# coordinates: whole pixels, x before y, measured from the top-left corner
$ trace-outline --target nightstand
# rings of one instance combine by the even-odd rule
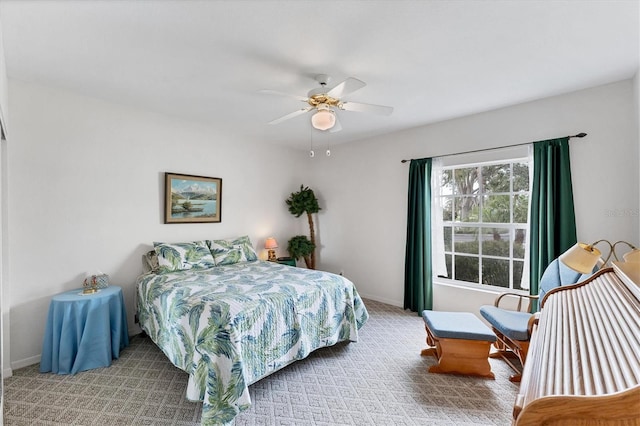
[[[59,374],[74,374],[80,371],[109,366],[114,358],[118,358],[121,350],[129,345],[127,320],[122,289],[118,286],[109,286],[91,294],[84,295],[81,288],[56,295],[51,299],[44,338],[40,367],[40,372],[51,372]]]
[[[296,265],[296,260],[293,258],[283,257],[277,258],[277,263],[295,267]]]

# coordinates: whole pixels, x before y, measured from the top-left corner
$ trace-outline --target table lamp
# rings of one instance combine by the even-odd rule
[[[268,251],[268,261],[275,261],[276,259],[275,248],[279,247],[278,246],[276,239],[272,237],[270,237],[266,239],[265,243],[265,247]]]
[[[629,252],[624,255],[623,256],[624,261],[627,262],[631,262],[640,263],[640,249],[636,248]]]
[[[615,249],[620,242],[627,245],[633,250],[624,256],[625,262],[634,261],[640,257],[640,251],[630,243],[621,240],[613,243],[603,239],[590,244],[578,243],[562,254],[559,258],[565,265],[574,270],[581,273],[591,273],[603,253],[594,246],[600,243],[606,243],[609,247],[609,252],[602,265],[604,267],[613,255],[616,261],[618,258]]]
[[[601,251],[594,247],[597,242],[592,244],[577,243],[568,250],[559,256],[559,260],[567,266],[572,269],[583,274],[591,273],[593,269],[602,255]]]
[[[640,262],[640,251],[637,247],[630,243],[625,241],[618,241],[613,244],[614,256],[618,260],[617,256],[615,254],[615,248],[619,243],[623,243],[627,245],[631,250],[623,255],[624,262]]]

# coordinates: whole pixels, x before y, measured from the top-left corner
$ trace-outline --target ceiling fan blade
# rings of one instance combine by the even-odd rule
[[[339,99],[348,94],[353,92],[366,86],[366,83],[353,77],[350,77],[345,80],[337,85],[328,92],[327,93],[328,96]]]
[[[349,111],[364,112],[372,113],[380,115],[390,115],[393,111],[393,107],[377,105],[369,104],[354,102],[343,102],[341,108],[341,109]]]
[[[328,131],[331,133],[337,132],[342,130],[342,127],[337,114],[335,114],[335,122],[334,126]]]
[[[259,90],[259,93],[271,95],[281,96],[293,98],[304,102],[307,102],[308,98],[306,97],[295,95],[290,94],[273,90],[263,89],[264,90]]]
[[[289,119],[296,117],[296,116],[301,115],[313,109],[313,107],[309,106],[309,107],[298,110],[281,117],[271,121],[267,124],[278,124]]]

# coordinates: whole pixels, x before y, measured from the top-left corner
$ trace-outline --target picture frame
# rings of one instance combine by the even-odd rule
[[[182,223],[221,223],[222,179],[218,178],[165,172],[165,224]]]

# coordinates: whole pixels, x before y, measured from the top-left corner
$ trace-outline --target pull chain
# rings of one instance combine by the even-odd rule
[[[326,141],[326,156],[329,157],[331,156],[331,152],[329,146],[329,133],[327,130]]]
[[[315,153],[313,149],[313,128],[314,127],[310,126],[310,148],[309,155],[312,159],[313,158],[315,157]]]

